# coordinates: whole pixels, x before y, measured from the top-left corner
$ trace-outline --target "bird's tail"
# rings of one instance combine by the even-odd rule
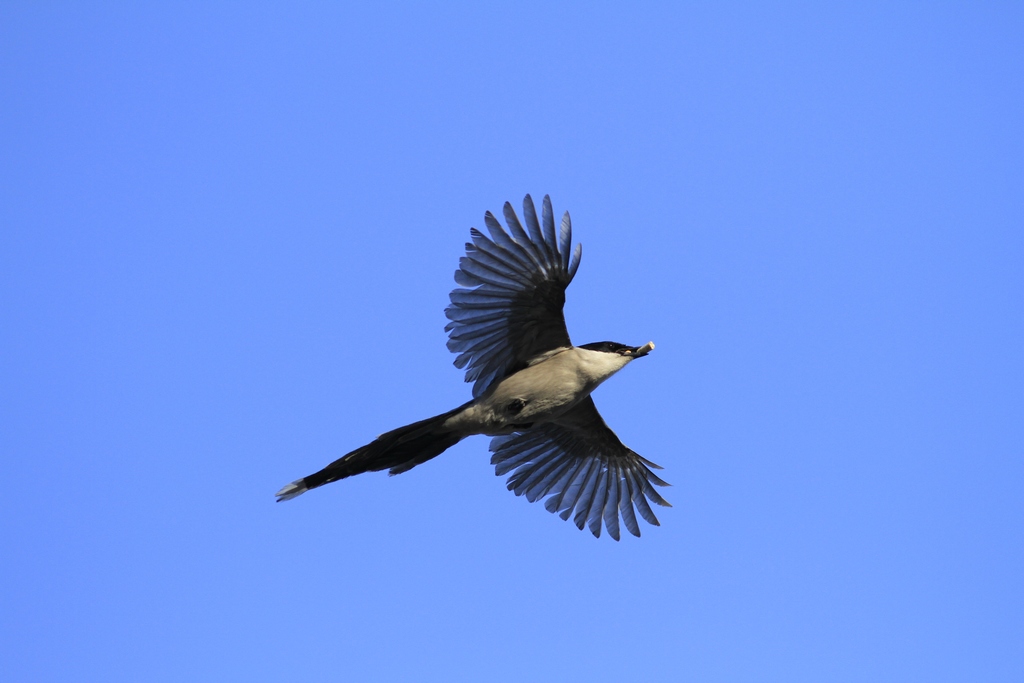
[[[449,430],[443,426],[445,421],[462,410],[465,405],[453,410],[385,433],[372,442],[347,454],[319,471],[289,484],[276,493],[278,502],[291,499],[311,489],[348,477],[370,471],[388,470],[391,475],[402,473],[437,456],[460,441],[466,434]]]

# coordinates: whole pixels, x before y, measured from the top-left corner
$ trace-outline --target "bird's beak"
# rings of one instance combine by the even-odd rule
[[[650,351],[654,349],[654,343],[651,341],[644,345],[636,348],[633,351],[633,355],[638,358],[641,357],[646,356]]]

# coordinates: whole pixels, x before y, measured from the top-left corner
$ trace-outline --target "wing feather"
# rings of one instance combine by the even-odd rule
[[[543,201],[543,226],[538,220],[532,198],[524,198],[525,229],[509,203],[503,209],[508,232],[489,211],[483,219],[490,236],[474,228],[454,278],[460,287],[452,291],[446,315],[450,321],[445,328],[449,335],[448,349],[457,354],[455,365],[466,370],[466,381],[473,383],[473,397],[481,395],[495,382],[524,368],[540,354],[571,345],[562,312],[566,290],[578,268],[581,251],[579,245],[572,249],[571,226],[567,213],[556,235],[549,196]]]
[[[578,506],[577,514],[584,509],[588,502],[587,489],[592,488],[596,471],[601,465],[594,459],[590,459],[586,464],[580,476],[571,482],[569,486],[569,496],[562,504],[563,508],[559,514],[563,520],[567,520]],[[583,529],[583,524],[581,520],[577,524],[578,528]],[[583,516],[585,520],[585,510]]]
[[[531,197],[527,195],[524,201],[524,215],[530,232],[531,240],[537,244],[542,244],[544,240],[534,203]]]
[[[529,284],[528,280],[515,273],[508,275],[490,267],[471,257],[465,256],[460,258],[460,271],[463,275],[465,280],[476,281],[514,292],[520,288]]]
[[[529,255],[517,246],[512,248],[497,244],[483,234],[475,228],[471,228],[471,237],[475,246],[480,250],[504,262],[510,262],[514,263],[517,269],[521,271],[530,269],[532,265],[532,261]]]
[[[545,501],[544,507],[551,513],[558,513],[562,508],[563,501],[569,489],[570,482],[574,481],[582,468],[588,462],[581,458],[571,463],[571,469],[558,481],[554,487],[554,494]]]
[[[660,525],[648,502],[669,506],[654,487],[668,485],[650,471],[646,460],[622,444],[600,416],[592,399],[588,397],[556,422],[543,424],[511,435],[496,437],[491,441],[492,463],[498,476],[509,475],[506,486],[517,495],[524,495],[531,503],[547,495],[544,508],[568,521],[570,517],[580,529],[587,527],[596,536],[600,535],[602,525],[616,541],[620,536],[620,520],[632,535],[641,536],[636,512],[652,525]]]
[[[508,201],[503,206],[503,215],[510,230],[513,241],[523,246],[525,251],[532,252],[534,264],[542,267],[546,265],[546,259],[539,253],[530,237],[523,228],[513,208]]]
[[[628,470],[622,472],[622,475],[619,480],[619,497],[618,501],[619,509],[622,519],[628,531],[633,535],[637,537],[641,535],[638,523],[634,512],[632,498],[630,479]]]
[[[555,231],[552,206],[549,197],[545,196],[542,205],[542,215],[544,239],[543,242],[547,249],[553,249],[557,243]]]
[[[603,511],[609,488],[608,483],[610,470],[607,464],[601,463],[604,465],[600,470],[596,478],[597,480],[593,492],[592,500],[589,503],[589,509],[586,516],[588,526],[595,537],[600,537],[602,526]]]
[[[463,258],[471,261],[490,272],[511,280],[517,287],[529,286],[531,282],[528,278],[521,274],[521,271],[509,265],[509,261],[501,258],[478,248],[474,244],[466,243],[466,250],[467,256]],[[460,258],[460,267],[463,262]]]
[[[519,255],[526,271],[533,270],[541,264],[541,259],[534,244],[527,240],[518,242],[506,233],[492,213],[488,211],[485,215],[485,224],[494,243],[515,254]]]
[[[551,461],[551,470],[545,474],[544,478],[536,483],[525,489],[524,492],[529,502],[535,502],[540,498],[548,494],[552,489],[562,478],[572,465],[573,462],[553,457]]]
[[[610,536],[615,540],[619,540],[620,536],[619,530],[618,499],[619,487],[621,480],[621,473],[617,462],[613,461],[609,464],[608,482],[606,502],[604,506],[602,518]]]
[[[558,245],[558,249],[562,259],[562,267],[568,271],[570,259],[572,234],[571,221],[569,213],[565,212],[561,221]]]

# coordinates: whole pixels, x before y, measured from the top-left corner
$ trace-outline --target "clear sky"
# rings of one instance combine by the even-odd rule
[[[6,681],[1024,681],[1024,10],[1019,3],[723,4],[521,3],[456,6],[234,3],[4,3],[0,8],[0,387],[0,678]],[[663,466],[671,508],[639,538],[597,539],[509,492],[488,463],[487,438],[475,436],[406,475],[365,474],[276,505],[273,492],[389,429],[453,408],[471,396],[445,345],[443,312],[470,227],[528,192],[570,212],[584,256],[565,308],[572,339],[658,345],[593,395],[608,423],[630,447]]]

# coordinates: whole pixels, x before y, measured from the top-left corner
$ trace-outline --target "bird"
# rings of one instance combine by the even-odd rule
[[[449,351],[458,354],[453,365],[465,371],[465,381],[472,383],[472,399],[451,411],[395,429],[337,459],[319,471],[284,486],[276,495],[278,502],[292,499],[314,488],[369,471],[389,470],[390,475],[401,474],[430,460],[470,435],[490,435],[491,462],[498,476],[509,474],[507,489],[533,502],[546,497],[544,508],[600,538],[603,525],[617,542],[620,537],[619,519],[633,536],[641,536],[636,513],[651,525],[661,526],[649,503],[672,507],[653,486],[669,486],[651,470],[662,468],[625,446],[600,416],[591,394],[599,385],[633,361],[648,355],[654,347],[653,341],[638,347],[607,341],[573,346],[563,316],[565,293],[581,262],[582,244],[572,247],[572,225],[567,211],[556,231],[550,196],[544,196],[540,220],[530,194],[523,201],[525,228],[509,202],[503,208],[507,231],[489,210],[484,217],[488,235],[473,227],[460,260],[446,313]]]

